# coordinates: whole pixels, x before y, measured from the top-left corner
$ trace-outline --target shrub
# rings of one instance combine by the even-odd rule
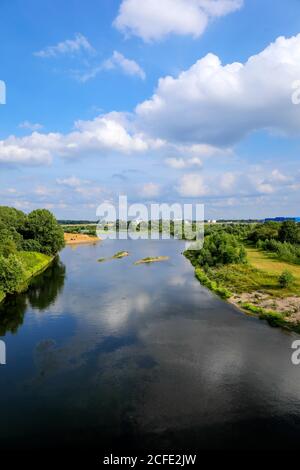
[[[0,256],[0,281],[1,289],[6,293],[13,293],[17,291],[24,280],[24,270],[23,266],[21,262],[16,255],[10,254],[8,257]]]
[[[229,264],[235,264],[244,263],[246,260],[246,251],[235,236],[227,233],[219,233],[217,232],[204,238],[204,247],[198,253],[197,263],[201,266],[215,266]]]
[[[196,278],[201,282],[201,284],[205,286],[225,300],[230,298],[233,294],[226,288],[221,286],[220,287],[216,281],[209,279],[209,278],[206,273],[203,272],[201,268],[196,268],[195,273]]]
[[[283,222],[280,228],[278,233],[278,237],[281,242],[287,242],[292,244],[296,244],[300,242],[300,234],[299,227],[295,222],[291,220],[286,220],[288,221]]]
[[[294,276],[293,275],[290,271],[286,270],[282,272],[282,273],[279,277],[279,284],[281,288],[286,288],[291,286],[295,280]]]
[[[257,225],[250,233],[248,236],[248,240],[256,244],[259,240],[265,241],[266,240],[273,239],[277,239],[278,237],[278,233],[280,225],[279,223],[273,222],[268,222],[266,223]]]
[[[40,243],[38,241],[31,239],[27,239],[29,240],[23,240],[22,245],[22,249],[23,251],[34,252],[42,252],[42,248]]]

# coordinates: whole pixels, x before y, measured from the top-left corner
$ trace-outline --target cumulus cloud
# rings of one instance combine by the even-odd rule
[[[35,56],[42,58],[53,58],[58,56],[67,55],[73,55],[77,54],[81,52],[87,52],[90,54],[94,54],[95,52],[94,48],[91,45],[88,40],[83,34],[77,33],[74,39],[68,39],[64,41],[60,42],[56,45],[47,47],[44,49],[34,53]]]
[[[119,68],[127,75],[133,76],[137,76],[143,80],[147,77],[144,71],[141,67],[136,61],[126,58],[124,55],[117,51],[114,51],[112,57],[106,61],[103,65],[104,68],[109,70]]]
[[[200,158],[196,157],[186,159],[173,157],[174,158],[167,158],[165,161],[166,165],[174,169],[180,169],[187,168],[195,166],[196,167],[202,167],[202,162]]]
[[[158,148],[162,145],[161,141],[148,138],[146,136],[131,129],[131,126],[124,116],[118,113],[110,113],[110,114],[99,116],[90,121],[76,121],[74,131],[66,134],[56,133],[50,133],[46,134],[35,132],[28,136],[21,138],[12,136],[4,140],[0,141],[0,163],[38,165],[51,163],[54,156],[59,156],[67,158],[78,157],[92,154],[97,155],[109,152],[117,152],[121,154],[126,154],[144,152],[148,150]]]
[[[299,178],[285,175],[277,169],[272,170],[265,168],[248,168],[243,171],[231,172],[233,171],[219,172],[214,174],[210,173],[188,173],[181,176],[176,187],[178,194],[186,198],[194,198],[198,197],[207,198],[227,198],[229,201],[233,197],[249,197],[269,195],[280,192],[293,191]]]
[[[251,57],[245,64],[237,63],[222,65],[220,59],[211,53],[199,60],[189,69],[183,72],[176,78],[169,76],[159,80],[156,92],[151,99],[137,106],[136,111],[140,125],[153,135],[173,142],[204,143],[218,146],[232,145],[253,131],[263,129],[282,134],[300,134],[300,107],[293,104],[291,99],[293,82],[300,74],[300,34],[291,38],[280,37],[259,54]]]
[[[141,153],[162,149],[174,154],[164,162],[169,166],[179,169],[199,167],[203,159],[213,155],[231,153],[230,148],[248,134],[257,130],[266,130],[284,135],[300,135],[300,106],[294,105],[292,101],[293,85],[295,78],[300,76],[300,34],[289,39],[281,37],[260,53],[251,57],[245,64],[237,63],[222,65],[217,56],[210,54],[196,62],[193,66],[175,78],[169,76],[160,80],[156,92],[149,100],[139,104],[133,114],[113,113],[101,115],[92,120],[76,122],[73,130],[67,134],[34,132],[30,136],[20,137],[11,136],[4,140],[0,140],[0,162],[15,164],[49,164],[54,156],[68,158],[94,154],[98,155],[112,153],[126,154]],[[281,175],[275,172],[272,177],[274,181],[263,181],[261,188],[269,192],[276,179],[280,179]]]
[[[195,173],[189,173],[191,174],[186,174],[182,176],[179,182],[177,189],[178,193],[183,197],[189,197],[193,198],[207,195],[209,191],[204,178],[202,175]]]
[[[29,165],[33,166],[38,165],[43,165],[50,164],[52,160],[51,152],[46,148],[39,147],[35,147],[35,135],[32,136],[32,141],[30,142],[24,138],[22,139],[12,136],[7,139],[0,142],[0,163],[12,165]]]
[[[114,22],[115,27],[126,35],[135,35],[142,38],[145,41],[151,41],[160,40],[171,34],[184,35],[190,35],[194,37],[198,37],[203,34],[210,20],[214,18],[226,15],[242,7],[244,0],[149,0],[145,1],[137,0],[123,0],[120,6],[118,15]]]

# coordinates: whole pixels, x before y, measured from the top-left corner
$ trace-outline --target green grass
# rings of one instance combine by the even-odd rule
[[[195,275],[199,282],[210,289],[210,290],[214,292],[222,298],[225,299],[229,299],[232,295],[232,293],[226,288],[221,286],[215,281],[210,279],[201,268],[197,267],[195,270]]]
[[[28,280],[35,275],[44,269],[49,265],[53,258],[44,254],[35,252],[19,252],[18,255],[24,267],[26,280]]]
[[[299,295],[300,289],[300,266],[294,265],[284,262],[278,261],[264,252],[257,250],[247,248],[248,264],[230,265],[225,265],[221,267],[209,270],[209,277],[221,285],[225,286],[230,290],[238,294],[245,292],[250,293],[255,291],[259,291],[272,296],[281,298],[289,296]],[[290,271],[295,276],[295,282],[288,288],[281,288],[279,284],[279,276],[286,269]]]
[[[278,274],[278,276],[285,270],[289,271],[293,274],[295,278],[299,288],[300,288],[300,265],[293,264],[283,261],[278,260],[274,254],[266,252],[251,248],[247,248],[247,254],[250,264],[258,269],[260,269],[269,272]]]
[[[53,257],[43,254],[35,252],[24,252],[22,251],[17,253],[18,258],[20,259],[24,268],[24,279],[21,285],[17,287],[17,292],[19,293],[26,290],[31,279],[31,278],[35,276],[41,272],[46,269],[53,259]],[[2,302],[6,296],[0,288],[0,302]]]

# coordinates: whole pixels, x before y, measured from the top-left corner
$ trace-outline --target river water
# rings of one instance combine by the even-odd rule
[[[0,367],[0,396],[1,400],[0,449],[80,448],[118,451],[122,449],[178,451],[213,449],[282,449],[297,448],[300,435],[300,367],[291,363],[291,344],[298,336],[270,326],[258,319],[246,316],[213,295],[195,279],[192,265],[181,255],[185,245],[179,240],[157,241],[106,241],[100,244],[65,248],[56,262],[44,273],[34,280],[27,293],[7,299],[0,307],[0,338],[6,342],[7,364]],[[135,266],[133,262],[145,256],[169,255],[169,261]],[[111,256],[119,250],[128,250],[131,255],[126,258],[98,263],[97,258]]]

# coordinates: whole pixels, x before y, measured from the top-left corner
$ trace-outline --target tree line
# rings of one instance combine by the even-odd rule
[[[22,253],[27,252],[32,252],[39,253],[54,257],[64,245],[64,235],[63,230],[59,225],[51,212],[45,209],[39,209],[33,211],[27,215],[21,211],[11,207],[4,206],[0,206],[0,290],[3,294],[16,292],[26,279],[26,267]],[[40,259],[36,257],[37,262]]]

